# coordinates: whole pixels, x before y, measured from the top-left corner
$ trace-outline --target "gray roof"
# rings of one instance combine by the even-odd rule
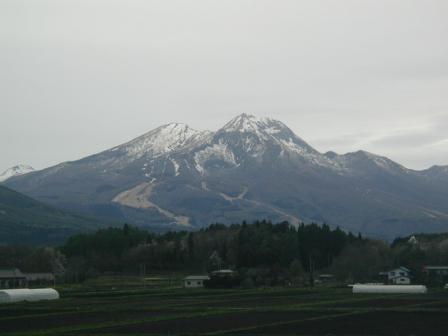
[[[448,268],[448,266],[426,266],[423,268],[430,270],[447,270]]]
[[[402,266],[399,267],[394,269],[387,272],[388,273],[398,271],[404,271],[408,273],[412,272],[407,268]]]
[[[235,271],[228,269],[221,269],[223,270],[219,270],[211,272],[213,274],[232,274],[236,273]]]
[[[26,273],[25,275],[28,281],[35,281],[42,280],[53,281],[55,277],[54,278],[54,274],[50,273]]]
[[[205,275],[191,275],[186,277],[185,276],[184,280],[208,280],[210,279],[209,276]]]
[[[19,269],[15,268],[10,268],[8,269],[0,269],[0,278],[26,278],[26,277]]]

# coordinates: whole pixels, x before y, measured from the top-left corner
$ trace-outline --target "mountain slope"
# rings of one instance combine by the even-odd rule
[[[375,236],[388,238],[414,232],[436,232],[448,229],[448,179],[443,179],[443,172],[415,171],[406,168],[386,158],[363,151],[341,155],[332,152],[323,154],[314,149],[279,121],[242,114],[229,122],[216,132],[199,132],[181,124],[165,125],[127,143],[77,161],[64,163],[41,171],[8,179],[6,185],[51,204],[92,214],[105,216],[152,228],[174,228],[193,229],[215,222],[229,223],[264,218],[276,221],[287,220],[293,223],[301,221],[318,221]]]
[[[14,191],[3,186],[0,186],[0,244],[7,243],[31,243],[35,244],[46,243],[57,243],[61,242],[70,235],[79,232],[98,228],[106,224],[98,220],[77,215],[48,206],[31,198]]]

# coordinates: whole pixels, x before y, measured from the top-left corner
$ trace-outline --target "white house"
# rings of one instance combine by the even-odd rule
[[[410,270],[405,267],[401,266],[401,267],[391,270],[387,272],[379,273],[382,275],[387,275],[387,282],[391,284],[398,285],[409,285],[411,282],[410,274]]]
[[[199,288],[204,287],[204,281],[209,280],[210,280],[210,277],[206,275],[192,275],[184,278],[184,287],[187,288]]]

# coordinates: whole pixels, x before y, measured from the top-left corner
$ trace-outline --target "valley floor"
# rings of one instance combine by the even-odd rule
[[[80,288],[76,290],[61,290],[61,300],[51,302],[25,303],[0,306],[0,332],[1,336],[24,335],[104,335],[241,335],[445,335],[448,328],[448,293],[436,289],[424,295],[353,295],[348,288],[218,290],[196,289],[115,289],[90,291]]]

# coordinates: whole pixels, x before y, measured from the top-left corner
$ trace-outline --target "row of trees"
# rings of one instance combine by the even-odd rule
[[[67,261],[65,256],[59,249],[52,247],[41,247],[17,245],[0,245],[0,268],[19,268],[20,270],[32,273],[35,272],[50,272],[58,274],[65,272]]]
[[[61,249],[75,274],[82,274],[82,277],[105,272],[123,272],[127,273],[138,272],[142,265],[148,271],[158,271],[175,270],[205,272],[223,268],[237,269],[242,273],[250,274],[253,281],[260,277],[271,279],[270,283],[278,282],[280,278],[290,279],[292,274],[296,278],[311,270],[328,269],[345,248],[354,244],[362,244],[367,241],[361,237],[346,233],[338,228],[331,230],[328,225],[302,224],[297,229],[286,222],[275,224],[265,221],[257,221],[251,224],[244,223],[229,226],[215,224],[196,232],[173,232],[157,235],[126,225],[122,229],[112,228],[98,231],[92,234],[82,234],[71,237]]]
[[[226,268],[238,269],[246,285],[271,285],[305,281],[312,272],[328,272],[334,274],[339,281],[372,281],[378,279],[378,273],[397,266],[406,266],[412,270],[418,281],[423,265],[434,264],[448,264],[448,235],[422,235],[412,239],[398,239],[390,245],[386,242],[367,239],[343,231],[338,228],[332,229],[327,225],[303,224],[296,228],[286,222],[275,224],[265,221],[258,221],[251,224],[244,223],[228,226],[216,224],[195,232],[170,232],[163,234],[155,234],[127,225],[122,228],[111,228],[73,236],[61,247],[0,246],[0,267],[18,267],[27,272],[47,272],[64,273],[68,281],[81,281],[86,278],[106,273],[125,274],[138,274],[143,268],[148,273],[166,271],[203,272]]]

